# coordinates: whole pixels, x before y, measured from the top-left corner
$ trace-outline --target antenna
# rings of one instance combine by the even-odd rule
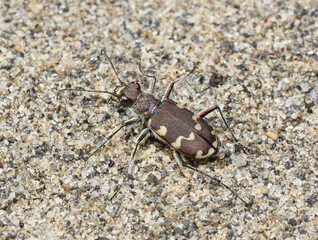
[[[110,58],[107,54],[106,51],[105,47],[104,49],[101,50],[101,54],[106,56],[106,57],[110,63],[112,68],[114,71],[117,78],[120,83],[121,84],[125,86],[126,86],[128,85],[124,83],[120,78]]]
[[[85,89],[63,89],[59,91],[57,95],[57,99],[59,99],[61,93],[65,91],[73,91],[88,92],[104,93],[106,93],[118,98],[118,95],[107,91],[90,90]]]

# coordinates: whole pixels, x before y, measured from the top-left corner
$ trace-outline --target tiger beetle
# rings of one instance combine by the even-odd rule
[[[138,136],[136,145],[131,156],[128,170],[128,174],[123,183],[116,188],[114,193],[110,200],[117,194],[125,181],[132,176],[132,169],[135,157],[138,147],[148,139],[152,135],[173,148],[174,152],[174,156],[180,168],[185,167],[198,172],[208,177],[221,186],[227,189],[244,203],[246,207],[250,207],[253,203],[253,197],[248,203],[233,190],[222,182],[217,178],[187,163],[183,158],[184,156],[197,162],[208,159],[217,155],[220,143],[218,138],[214,133],[213,127],[207,123],[204,117],[216,110],[220,113],[221,118],[235,141],[239,142],[229,127],[219,106],[215,106],[208,109],[197,115],[170,99],[169,97],[173,88],[176,83],[192,74],[199,63],[196,63],[192,70],[184,77],[182,77],[170,83],[164,95],[161,100],[157,99],[153,94],[157,80],[155,76],[147,75],[143,72],[139,63],[139,69],[143,77],[153,78],[153,82],[150,87],[148,94],[141,91],[141,87],[138,82],[124,83],[120,78],[110,58],[104,48],[101,52],[108,60],[120,84],[115,88],[113,92],[81,89],[63,89],[59,91],[57,97],[64,91],[75,91],[101,93],[105,93],[109,94],[124,107],[132,108],[137,116],[124,122],[118,129],[108,136],[106,140],[87,157],[87,160],[98,151],[122,129],[130,125],[138,123],[143,125],[143,129]]]

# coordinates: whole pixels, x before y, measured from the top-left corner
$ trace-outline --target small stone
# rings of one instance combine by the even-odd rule
[[[40,3],[35,3],[37,4],[34,4],[32,8],[35,14],[39,14],[44,8],[44,5]]]
[[[20,220],[18,219],[12,219],[11,221],[15,226],[19,226],[20,222]]]
[[[306,82],[302,82],[300,85],[301,91],[304,92],[308,92],[310,88],[309,84]]]
[[[281,119],[286,120],[286,115],[285,114],[281,112],[280,114],[279,112],[279,115]]]
[[[68,185],[63,182],[61,184],[63,189],[68,192],[70,191],[70,189]]]
[[[187,220],[183,222],[183,229],[188,229],[188,228],[190,224],[189,220]]]
[[[288,223],[293,226],[296,226],[297,225],[297,221],[293,218],[292,218],[288,220]]]
[[[165,198],[168,194],[169,193],[165,190],[163,190],[161,194],[161,197]]]
[[[273,132],[267,131],[269,132],[265,132],[265,135],[275,141],[277,140],[279,136],[278,135],[278,134]]]
[[[33,49],[34,48],[37,46],[37,42],[30,42],[29,46],[30,45]]]
[[[146,181],[151,184],[156,184],[154,185],[158,184],[159,179],[158,181],[158,179],[154,174],[150,173],[147,178]]]
[[[152,205],[150,206],[149,206],[148,210],[149,212],[153,212],[153,211],[155,208],[156,207]]]
[[[24,31],[22,32],[27,33],[28,32],[28,28],[26,27],[21,27],[21,31]]]
[[[311,206],[317,202],[317,196],[318,195],[314,194],[312,195],[307,199],[307,203]]]

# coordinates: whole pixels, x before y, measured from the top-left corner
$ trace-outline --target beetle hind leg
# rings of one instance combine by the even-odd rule
[[[229,190],[233,195],[239,199],[244,203],[246,207],[250,207],[253,203],[253,199],[251,199],[248,203],[233,190],[222,182],[222,181],[215,177],[201,170],[186,163],[183,159],[179,152],[175,151],[174,152],[174,156],[178,164],[181,168],[185,167],[197,172],[201,173],[201,174],[206,176],[210,178],[214,182],[219,185]]]
[[[246,150],[251,151],[250,149],[246,147],[241,143],[240,142],[235,136],[233,132],[229,126],[219,106],[216,105],[216,106],[210,108],[204,111],[198,115],[198,116],[202,118],[204,117],[210,113],[216,110],[219,112],[223,122],[226,126],[227,130],[229,131],[233,138],[235,142],[239,144],[242,148],[245,154],[246,152],[247,154]]]

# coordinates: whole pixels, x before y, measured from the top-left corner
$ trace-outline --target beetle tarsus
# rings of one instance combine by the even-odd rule
[[[250,203],[245,204],[246,207],[249,208],[253,205],[254,201],[254,198],[251,198],[249,202]]]

